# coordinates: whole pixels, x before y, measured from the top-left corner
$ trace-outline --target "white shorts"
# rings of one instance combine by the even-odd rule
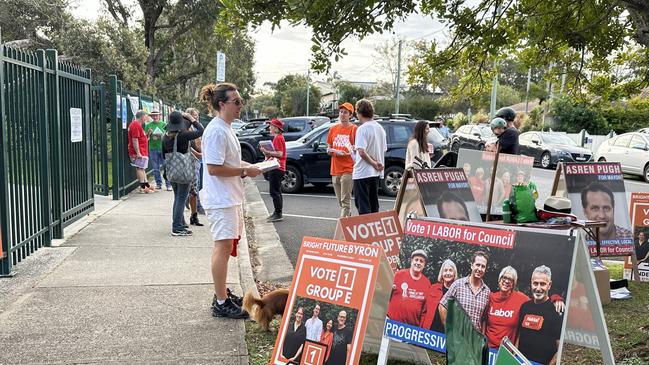
[[[205,209],[206,216],[208,220],[213,241],[216,241],[230,239],[237,239],[243,234],[244,223],[242,205],[232,206],[232,207],[212,209]]]

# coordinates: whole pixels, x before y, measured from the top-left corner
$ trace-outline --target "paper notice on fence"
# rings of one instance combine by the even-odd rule
[[[71,134],[71,142],[80,142],[83,140],[82,113],[82,109],[76,108],[70,108],[70,112]]]
[[[273,158],[254,164],[253,166],[260,168],[263,172],[272,171],[270,170],[278,169],[279,167],[279,163],[277,159]]]

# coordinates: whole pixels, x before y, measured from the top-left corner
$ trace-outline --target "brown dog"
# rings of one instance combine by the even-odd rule
[[[269,324],[276,315],[283,315],[289,292],[287,289],[277,289],[264,295],[261,299],[254,297],[252,291],[248,291],[244,297],[242,307],[250,314],[251,318],[259,324],[265,331],[269,331]]]

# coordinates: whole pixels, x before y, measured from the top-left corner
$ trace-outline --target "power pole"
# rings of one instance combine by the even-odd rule
[[[527,84],[526,91],[525,104],[526,102],[525,110],[525,114],[529,113],[528,112],[529,100],[529,95],[531,83],[531,67],[529,67],[528,69]]]
[[[398,62],[396,80],[396,98],[395,113],[399,115],[400,103],[400,81],[401,63],[402,41],[403,40],[399,40],[398,47]]]
[[[310,94],[310,67],[307,72],[307,86],[306,105],[306,115],[309,116],[309,112]]]
[[[490,107],[490,119],[494,119],[496,112],[496,104],[497,96],[498,82],[497,59],[495,59],[493,65],[494,70],[496,73],[493,80]],[[493,16],[494,18],[494,24],[497,16],[500,11],[500,6],[497,2],[495,7]]]

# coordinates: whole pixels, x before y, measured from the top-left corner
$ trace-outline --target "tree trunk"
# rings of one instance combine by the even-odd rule
[[[164,8],[165,2],[161,2],[149,0],[142,0],[138,2],[143,12],[145,44],[148,51],[148,55],[146,61],[146,76],[147,74],[145,89],[151,89],[154,85],[156,70],[156,52],[155,35],[157,22]]]
[[[622,0],[626,7],[635,26],[636,30],[635,38],[638,43],[648,48],[649,48],[649,3],[645,0]]]

